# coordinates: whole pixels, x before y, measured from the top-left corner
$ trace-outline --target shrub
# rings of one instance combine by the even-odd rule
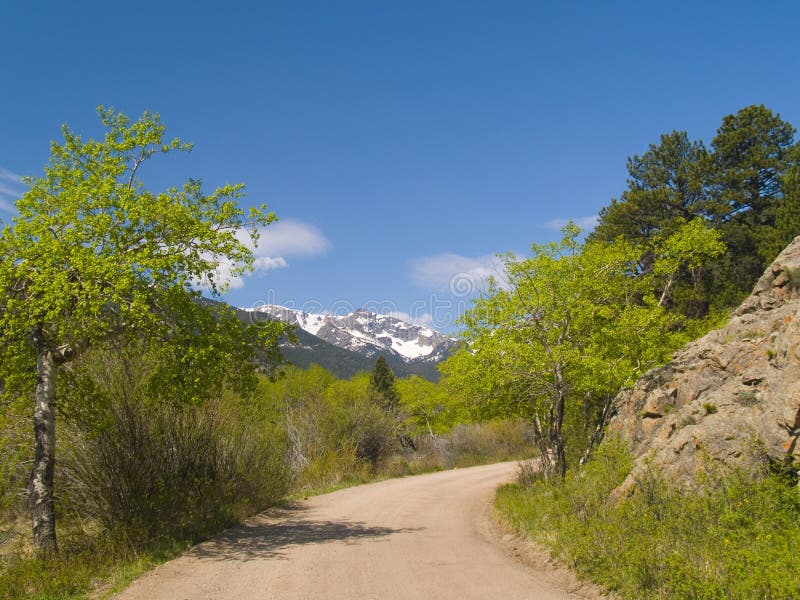
[[[285,448],[277,433],[243,423],[219,401],[205,403],[201,406],[153,405],[120,401],[114,403],[109,423],[90,435],[72,431],[63,466],[62,502],[81,513],[91,516],[109,530],[123,532],[128,538],[142,541],[160,536],[171,536],[196,538],[224,526],[249,513],[278,501],[289,488],[289,472],[284,460]]]
[[[6,405],[0,404],[0,554],[5,545],[13,542],[19,532],[17,526],[24,522],[27,527],[25,499],[26,488],[32,454],[29,439],[30,417],[22,407],[10,403]]]
[[[497,420],[484,423],[477,423],[458,425],[448,434],[444,438],[450,462],[453,466],[465,466],[472,464],[485,463],[529,456],[533,450],[530,431],[523,420]]]
[[[138,354],[131,348],[91,353],[67,374],[63,407],[64,417],[61,435],[63,454],[57,473],[60,509],[90,519],[138,544],[156,537],[195,539],[282,498],[291,483],[286,458],[285,435],[276,429],[267,408],[229,393],[194,403],[178,402],[159,396],[150,384],[155,364],[147,354]]]
[[[712,472],[694,492],[667,482],[652,471],[641,479],[632,497],[613,501],[610,493],[628,474],[632,461],[622,445],[612,440],[603,444],[594,459],[579,471],[571,472],[563,483],[506,486],[497,493],[497,506],[517,528],[525,530],[581,573],[628,598],[800,598],[800,560],[794,550],[800,543],[800,494],[789,478],[763,473],[758,477],[742,472]]]

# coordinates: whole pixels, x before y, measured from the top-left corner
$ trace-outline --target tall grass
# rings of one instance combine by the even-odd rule
[[[496,506],[516,528],[527,532],[582,575],[627,598],[779,599],[800,598],[800,496],[795,483],[780,475],[719,471],[694,490],[668,483],[653,472],[641,481],[632,497],[612,501],[610,493],[625,478],[631,467],[631,459],[621,443],[610,441],[601,448],[596,458],[583,469],[569,474],[562,484],[512,484],[497,491]]]

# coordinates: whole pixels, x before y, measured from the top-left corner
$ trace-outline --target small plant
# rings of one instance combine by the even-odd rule
[[[751,339],[758,339],[764,336],[763,332],[757,329],[749,329],[751,330],[746,330],[741,334],[740,339],[744,340]]]
[[[771,348],[766,351],[767,356],[770,361],[774,360],[777,356],[777,351]]]
[[[784,271],[788,278],[792,288],[796,289],[800,288],[800,268],[785,267]]]
[[[718,412],[718,410],[717,406],[713,403],[703,403],[702,407],[705,411],[705,414],[708,415],[714,414]]]
[[[740,392],[737,397],[737,401],[740,405],[745,406],[753,406],[759,403],[758,397],[756,393],[747,391],[748,392]]]
[[[593,459],[579,471],[569,472],[564,483],[504,486],[497,492],[496,507],[516,529],[526,532],[579,572],[625,599],[662,598],[748,599],[753,598],[800,598],[800,564],[795,549],[800,542],[800,498],[793,475],[768,469],[755,473],[711,469],[703,482],[703,491],[689,491],[679,484],[672,484],[653,471],[643,474],[631,496],[609,502],[610,492],[623,481],[631,467],[631,458],[620,445],[602,445]]]

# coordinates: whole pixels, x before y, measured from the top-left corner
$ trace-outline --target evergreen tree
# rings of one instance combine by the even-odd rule
[[[701,218],[719,231],[727,248],[726,253],[704,267],[678,273],[671,295],[670,308],[690,317],[702,317],[713,307],[725,308],[735,306],[750,290],[767,265],[800,230],[800,215],[797,179],[798,152],[793,145],[794,128],[762,105],[753,105],[725,117],[708,150],[701,142],[690,141],[685,131],[662,135],[659,145],[651,145],[644,155],[628,159],[628,189],[601,211],[598,225],[588,240],[610,242],[620,236],[640,247],[640,272],[649,274],[654,262],[653,247],[688,222]]]
[[[762,105],[752,105],[725,117],[712,142],[713,156],[710,174],[711,190],[716,208],[713,218],[729,250],[712,265],[713,271],[707,279],[711,293],[719,305],[735,306],[750,292],[753,285],[783,246],[778,247],[774,229],[778,215],[786,217],[792,212],[785,202],[794,202],[797,198],[787,198],[784,192],[787,173],[796,161],[792,152],[794,128]],[[791,227],[791,218],[786,225]]]
[[[380,403],[385,410],[392,412],[396,412],[399,406],[399,395],[396,388],[396,381],[395,374],[382,355],[377,359],[370,377],[370,388],[377,396]]]
[[[671,234],[683,223],[710,212],[709,199],[704,171],[709,163],[708,153],[702,142],[692,142],[685,131],[674,131],[661,136],[659,145],[651,144],[647,152],[641,156],[635,155],[628,158],[627,169],[630,176],[628,187],[619,200],[613,199],[610,205],[601,209],[599,223],[588,238],[610,242],[619,236],[638,243],[647,243],[656,234]]]

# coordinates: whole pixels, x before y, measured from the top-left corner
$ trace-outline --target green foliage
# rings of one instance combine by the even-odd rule
[[[142,544],[164,535],[169,539],[196,539],[280,500],[290,486],[290,473],[285,460],[285,438],[268,407],[257,405],[227,391],[194,406],[151,395],[152,379],[159,374],[158,361],[133,346],[115,351],[95,349],[76,363],[70,375],[68,399],[78,390],[91,390],[99,413],[82,410],[66,411],[60,479],[61,499],[71,512],[94,520],[106,530]]]
[[[165,128],[157,115],[146,112],[135,123],[120,113],[100,107],[98,112],[107,132],[102,140],[87,140],[63,127],[64,143],[51,143],[51,156],[42,177],[26,179],[29,189],[16,204],[17,214],[0,232],[0,253],[9,259],[0,263],[0,380],[5,401],[23,398],[35,391],[34,432],[34,461],[30,487],[34,542],[44,554],[57,553],[53,479],[56,449],[56,385],[59,372],[89,348],[137,340],[145,350],[160,352],[162,367],[150,375],[154,397],[198,402],[218,394],[225,384],[245,389],[254,385],[256,362],[270,367],[278,359],[277,340],[286,327],[280,323],[243,325],[225,305],[203,302],[195,288],[201,282],[215,294],[227,288],[217,270],[222,264],[233,277],[251,268],[254,260],[251,245],[258,239],[259,229],[276,219],[262,207],[245,211],[237,205],[244,186],[227,185],[205,195],[198,180],[190,180],[182,186],[153,193],[139,178],[141,167],[153,156],[192,149],[179,139],[164,141]],[[82,412],[98,414],[95,406],[81,406]],[[85,400],[73,394],[77,406]]]
[[[7,521],[15,521],[21,514],[23,508],[22,504],[24,490],[28,473],[26,462],[30,455],[29,443],[30,413],[25,403],[3,402],[0,398],[0,547],[12,533],[10,525]],[[5,515],[6,519],[1,518]]]
[[[189,543],[172,541],[152,544],[145,548],[133,548],[125,543],[115,543],[107,538],[93,538],[88,540],[84,537],[79,541],[73,541],[67,529],[59,560],[46,560],[30,557],[0,557],[0,585],[4,599],[48,600],[96,597],[99,582],[109,585],[111,592],[116,592],[147,570],[179,555],[187,549]]]
[[[694,332],[663,307],[671,276],[680,268],[698,265],[723,249],[715,233],[693,223],[682,225],[652,248],[655,267],[648,273],[637,273],[638,248],[621,238],[611,244],[599,242],[580,245],[576,226],[568,226],[560,243],[533,246],[531,258],[505,257],[507,281],[494,285],[463,318],[469,346],[441,365],[448,385],[464,398],[473,401],[476,414],[484,418],[495,416],[521,416],[531,420],[548,473],[551,454],[554,472],[562,477],[569,462],[575,463],[596,440],[606,418],[611,400],[621,387],[630,385],[647,369],[662,362]]]
[[[769,260],[785,248],[800,232],[800,144],[796,144],[784,154],[788,166],[782,174],[780,184],[783,195],[782,201],[772,203],[768,209],[769,213],[768,218],[772,223],[772,227],[765,228],[759,248],[759,253],[764,260]]]
[[[296,477],[295,489],[302,492],[328,490],[381,477],[418,473],[424,471],[529,456],[534,452],[528,428],[518,420],[475,424],[461,423],[447,404],[453,402],[443,386],[415,377],[394,382],[400,398],[396,413],[388,412],[376,402],[371,375],[363,373],[348,380],[339,380],[320,367],[313,366],[306,370],[288,367],[284,376],[274,381],[263,381],[256,398],[281,416],[279,426],[287,432],[290,462]],[[407,436],[411,443],[403,444],[398,431]]]
[[[752,474],[732,472],[711,474],[701,490],[694,491],[668,484],[653,473],[642,480],[632,498],[613,500],[608,495],[626,477],[631,465],[630,457],[621,443],[604,443],[592,461],[561,483],[505,486],[498,493],[496,504],[516,528],[524,530],[581,574],[620,594],[624,598],[707,598],[711,599],[792,598],[800,597],[800,562],[794,549],[800,541],[800,496],[796,487],[777,475],[754,479]]]
[[[18,534],[0,543],[0,597],[83,597],[101,581],[123,583],[144,570],[185,550],[187,546],[282,499],[292,482],[286,458],[286,439],[271,405],[227,391],[191,404],[162,395],[152,396],[153,378],[160,372],[160,356],[133,344],[119,348],[100,346],[89,350],[62,372],[63,401],[58,483],[61,551],[57,560],[39,560],[30,556],[25,537]],[[5,504],[0,512],[0,531],[17,531],[19,509]],[[20,473],[11,478],[13,493],[20,499],[26,473]],[[0,439],[0,457],[13,449],[11,431]],[[21,403],[11,408],[30,408]]]
[[[369,376],[363,373],[348,380],[339,380],[317,365],[306,370],[287,368],[284,376],[274,382],[263,382],[258,394],[265,404],[272,407],[281,417],[281,426],[287,431],[290,461],[299,488],[320,488],[339,485],[346,481],[362,481],[369,477],[395,447],[394,418],[375,402]]]
[[[463,405],[445,384],[437,384],[417,376],[413,376],[398,380],[396,384],[400,399],[400,410],[408,415],[407,426],[411,435],[417,436],[431,433],[441,434],[451,430],[456,424],[470,421],[468,416],[464,414]]]
[[[697,220],[709,224],[718,231],[727,250],[715,260],[696,267],[687,266],[676,273],[669,307],[688,316],[705,316],[710,309],[735,307],[750,290],[767,265],[800,231],[800,215],[798,189],[798,148],[793,142],[794,128],[762,105],[752,105],[725,117],[708,150],[701,142],[691,142],[685,131],[666,134],[642,156],[634,156],[628,160],[629,185],[620,198],[601,210],[599,224],[589,239],[609,242],[621,236],[639,246],[641,267],[645,272],[652,268],[652,245],[655,240],[671,235],[683,224]]]
[[[226,289],[215,270],[220,261],[230,264],[232,274],[240,274],[252,265],[253,257],[245,238],[257,239],[258,228],[275,220],[275,216],[260,209],[246,212],[236,204],[243,193],[243,185],[227,185],[205,195],[196,179],[161,192],[150,192],[138,177],[145,162],[155,155],[189,151],[192,146],[178,139],[164,141],[165,128],[156,114],[146,113],[136,122],[110,109],[98,109],[107,132],[103,140],[84,140],[64,126],[64,143],[51,143],[51,157],[43,177],[28,179],[29,189],[17,203],[18,214],[0,235],[2,255],[15,257],[0,266],[0,363],[7,388],[18,382],[23,389],[31,387],[32,348],[28,342],[32,330],[40,330],[48,347],[70,347],[76,350],[121,334],[157,338],[160,344],[173,344],[184,365],[211,362],[210,356],[245,348],[230,342],[216,345],[235,331],[229,325],[224,332],[216,332],[216,319],[203,317],[193,286],[202,280],[214,292]],[[201,347],[186,349],[187,341],[198,342]],[[266,342],[275,336],[270,330]]]

